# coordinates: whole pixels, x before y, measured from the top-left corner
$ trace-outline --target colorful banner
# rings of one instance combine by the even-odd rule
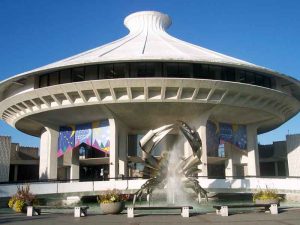
[[[219,123],[220,132],[219,137],[220,135],[220,143],[228,142],[231,143],[233,142],[233,135],[232,126],[231,124],[223,123]]]
[[[75,147],[79,146],[80,144],[84,143],[90,146],[91,146],[92,134],[92,123],[88,123],[84,124],[76,125],[75,140]]]
[[[59,131],[58,146],[57,157],[59,157],[61,156],[68,151],[72,150],[74,148],[75,134],[75,126],[62,126]]]
[[[207,141],[207,149],[208,153],[211,153],[209,155],[213,156],[217,154],[219,146],[219,144],[230,143],[243,150],[247,149],[247,133],[246,126],[244,125],[239,125],[224,123],[215,123],[211,121],[209,121],[208,120],[206,129]]]
[[[247,133],[246,126],[244,125],[237,125],[233,126],[233,134],[234,132],[233,139],[233,144],[239,148],[242,149],[247,149]]]
[[[109,128],[109,121],[107,120],[103,120],[101,121],[97,121],[92,123],[93,130],[92,147],[93,147],[98,150],[102,151],[107,154],[109,154],[110,147],[110,143],[109,139],[110,135]]]
[[[219,137],[218,124],[208,120],[206,128],[207,147],[207,154],[210,156],[217,156],[219,145],[220,142]]]
[[[59,157],[68,151],[70,151],[79,146],[83,143],[94,148],[96,150],[103,152],[105,156],[109,156],[110,147],[110,143],[109,139],[110,137],[109,126],[109,122],[106,118],[106,120],[96,121],[96,122],[77,125],[67,126],[62,126],[59,131],[58,146],[57,156]]]

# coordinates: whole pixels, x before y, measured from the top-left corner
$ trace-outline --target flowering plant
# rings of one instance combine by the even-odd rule
[[[268,189],[264,190],[260,190],[257,192],[253,194],[253,201],[258,200],[271,200],[269,199],[279,200],[277,201],[281,200],[281,198],[278,194],[276,190],[266,188]]]
[[[129,195],[123,194],[118,190],[117,189],[113,189],[113,190],[106,191],[101,194],[97,196],[97,199],[98,203],[109,203],[118,202],[127,201],[129,197]]]
[[[14,209],[17,212],[21,212],[23,211],[25,206],[30,205],[32,205],[34,200],[35,200],[35,196],[30,192],[30,186],[28,185],[24,185],[26,186],[17,186],[17,193],[11,197],[8,203],[8,205],[9,207]]]

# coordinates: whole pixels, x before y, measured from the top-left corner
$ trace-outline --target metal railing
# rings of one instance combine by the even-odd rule
[[[36,180],[32,179],[26,180],[21,180],[4,182],[0,182],[0,185],[15,184],[36,183],[56,183],[77,182],[95,182],[100,181],[121,180],[130,180],[145,179],[149,179],[149,177],[136,176],[132,176],[128,177],[129,176],[121,176],[119,177],[109,177],[104,179],[102,178],[93,178],[73,179],[40,179]],[[300,179],[300,176],[225,176],[227,177],[221,176],[203,176],[200,175],[196,176],[192,176],[194,177],[201,178],[214,179],[218,179],[222,180],[227,179],[241,179],[254,178],[275,179],[288,179],[286,178],[293,179]]]

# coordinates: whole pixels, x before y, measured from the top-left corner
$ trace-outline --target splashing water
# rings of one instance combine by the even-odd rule
[[[178,141],[177,141],[169,153],[168,173],[167,180],[166,188],[167,198],[167,203],[170,204],[185,204],[189,203],[187,193],[185,192],[184,187],[182,181],[182,176],[184,175],[178,174],[178,165],[181,160],[182,155],[183,157],[182,142]]]

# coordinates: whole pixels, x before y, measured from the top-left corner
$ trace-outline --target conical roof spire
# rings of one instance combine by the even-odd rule
[[[130,33],[134,33],[144,31],[150,31],[157,32],[166,30],[171,24],[172,23],[171,18],[167,15],[159,12],[153,11],[144,11],[140,12],[134,13],[126,17],[124,21],[124,25],[129,29]]]

